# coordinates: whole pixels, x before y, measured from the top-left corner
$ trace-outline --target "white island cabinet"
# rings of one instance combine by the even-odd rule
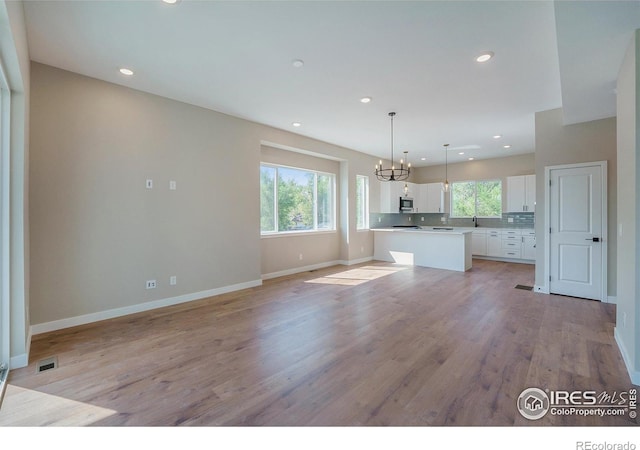
[[[429,229],[386,229],[373,229],[374,233],[374,259],[402,264],[459,271],[466,271],[472,268],[472,231],[451,229],[447,230]]]

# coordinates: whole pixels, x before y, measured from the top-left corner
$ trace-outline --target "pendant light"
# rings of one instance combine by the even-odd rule
[[[448,148],[449,144],[444,144],[445,150],[445,180],[442,186],[442,189],[445,193],[449,191],[448,170]]]
[[[382,160],[380,160],[378,165],[375,166],[375,174],[378,180],[383,181],[403,181],[409,178],[411,165],[407,160],[400,159],[400,168],[396,169],[394,162],[393,133],[393,119],[396,113],[391,111],[388,115],[391,117],[391,167],[385,169],[382,164]],[[405,151],[405,158],[407,158],[407,151]]]

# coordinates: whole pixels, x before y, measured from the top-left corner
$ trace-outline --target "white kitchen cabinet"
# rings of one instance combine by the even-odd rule
[[[531,230],[532,231],[526,230],[528,231],[523,232],[522,241],[522,259],[532,260],[536,260],[536,245],[535,232]]]
[[[440,213],[444,212],[444,194],[442,190],[441,183],[429,183],[425,184],[418,184],[416,191],[418,195],[414,196],[416,208],[418,213]]]
[[[390,203],[391,195],[391,182],[380,182],[380,213],[391,213],[391,201]]]
[[[399,213],[399,198],[405,196],[404,187],[406,182],[393,181],[395,182],[380,182],[380,213]],[[417,190],[416,187],[417,185],[413,183],[406,183],[408,188],[407,197],[413,198]],[[415,202],[414,207],[415,209]]]
[[[525,175],[523,176],[517,176],[507,177],[507,208],[506,212],[535,212],[535,175]]]
[[[487,256],[496,257],[502,257],[502,237],[499,230],[495,230],[491,229],[493,230],[488,230],[487,235]]]
[[[473,253],[476,256],[485,256],[504,259],[535,261],[535,231],[528,229],[499,229],[486,229],[483,231],[474,231],[472,235]],[[479,253],[481,244],[475,240],[479,232],[485,232],[486,248],[486,254]]]
[[[425,212],[432,213],[444,213],[444,193],[442,189],[442,183],[426,183],[427,189],[427,194],[428,200],[427,204],[428,208]]]
[[[472,233],[472,255],[483,256],[487,256],[487,235],[485,230],[474,230]]]

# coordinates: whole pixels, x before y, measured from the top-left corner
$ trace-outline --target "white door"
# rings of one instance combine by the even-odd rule
[[[603,203],[606,198],[603,194],[603,167],[599,165],[587,165],[578,167],[551,169],[548,174],[551,184],[549,189],[550,197],[549,223],[550,227],[549,251],[550,257],[550,293],[566,295],[598,300],[603,300],[603,260],[606,256],[603,251],[603,231],[605,218],[603,212],[607,210]]]

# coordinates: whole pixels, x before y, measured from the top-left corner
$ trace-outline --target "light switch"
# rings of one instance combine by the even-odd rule
[[[172,180],[169,183],[169,189],[172,190],[176,190],[177,188],[176,181]]]
[[[152,189],[153,187],[153,180],[151,179],[147,179],[146,182],[146,188],[148,189]]]

